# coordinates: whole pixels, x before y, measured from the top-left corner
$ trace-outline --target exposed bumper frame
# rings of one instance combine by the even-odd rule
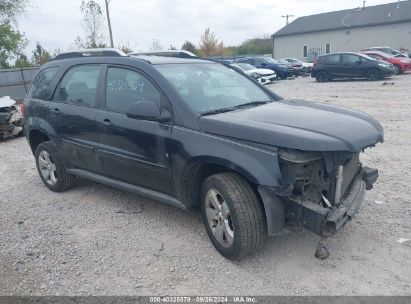
[[[278,234],[284,226],[284,219],[293,221],[301,224],[314,233],[322,237],[328,237],[334,234],[344,226],[347,222],[353,218],[360,208],[365,196],[365,191],[371,189],[378,178],[378,170],[364,167],[359,172],[352,183],[347,193],[338,207],[330,208],[325,208],[317,204],[309,202],[300,202],[289,200],[286,201],[276,196],[266,188],[260,186],[258,190],[264,203],[267,218],[268,234],[271,236]]]

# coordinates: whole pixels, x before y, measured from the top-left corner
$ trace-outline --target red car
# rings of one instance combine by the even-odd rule
[[[400,57],[395,57],[389,54],[384,53],[380,51],[364,51],[362,53],[378,60],[386,61],[394,65],[397,74],[401,74],[407,71],[411,71],[411,60],[410,58]]]

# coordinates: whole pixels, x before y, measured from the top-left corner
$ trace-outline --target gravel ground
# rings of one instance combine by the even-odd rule
[[[328,243],[332,256],[323,262],[313,256],[319,238],[303,229],[291,229],[282,235],[270,240],[260,253],[240,262],[231,262],[221,257],[214,249],[209,241],[198,213],[187,213],[163,204],[87,181],[81,181],[77,187],[65,193],[58,194],[48,191],[37,175],[33,158],[24,137],[0,142],[0,295],[212,295],[236,295],[245,293],[249,295],[411,295],[411,242],[399,243],[398,238],[411,239],[411,156],[411,91],[411,75],[403,75],[383,82],[345,81],[319,84],[308,78],[283,81],[273,84],[271,88],[284,97],[331,103],[368,112],[381,121],[385,128],[386,142],[365,153],[363,160],[367,165],[379,168],[381,176],[373,191],[369,192],[358,216]]]

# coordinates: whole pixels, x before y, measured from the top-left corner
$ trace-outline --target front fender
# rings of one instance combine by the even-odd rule
[[[251,144],[245,144],[240,142],[194,130],[176,126],[173,129],[171,137],[171,145],[173,169],[173,175],[176,186],[177,194],[184,186],[184,173],[196,164],[205,163],[209,163],[224,166],[242,175],[249,181],[257,185],[276,187],[280,185],[281,181],[281,175],[277,152],[265,150],[260,147],[256,147]]]

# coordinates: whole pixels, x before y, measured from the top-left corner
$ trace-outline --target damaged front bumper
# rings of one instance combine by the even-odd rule
[[[279,198],[268,189],[263,187],[259,187],[259,193],[264,203],[267,219],[268,229],[269,235],[273,236],[279,233],[284,224],[284,220],[299,224],[316,234],[322,237],[328,237],[332,235],[342,228],[349,220],[351,220],[358,211],[365,195],[365,191],[372,189],[373,185],[378,180],[378,170],[366,167],[363,167],[355,177],[345,195],[338,206],[324,207],[309,201],[287,200]]]

